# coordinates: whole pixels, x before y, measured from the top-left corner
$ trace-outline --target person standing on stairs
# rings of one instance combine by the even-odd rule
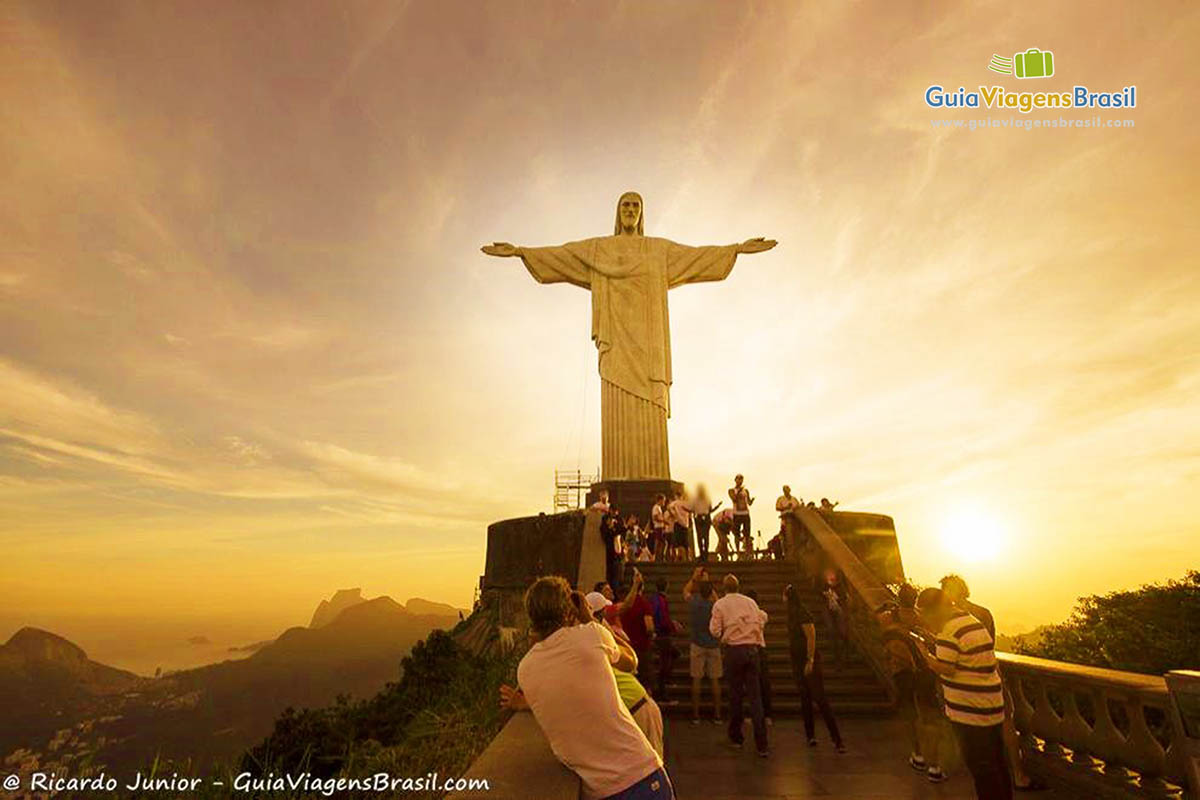
[[[651,655],[654,624],[651,605],[643,593],[644,578],[640,571],[635,568],[631,587],[620,604],[616,615],[637,656],[637,677],[644,686],[650,686],[652,660]]]
[[[730,541],[730,535],[733,529],[734,511],[730,508],[726,508],[712,517],[712,526],[717,535],[716,552],[716,559],[723,562],[731,560]],[[737,544],[735,539],[733,546],[736,551]]]
[[[769,755],[767,731],[762,706],[758,680],[758,648],[765,646],[763,631],[768,617],[754,601],[739,592],[739,580],[734,574],[727,574],[723,580],[725,595],[714,603],[709,628],[711,634],[720,640],[725,647],[725,658],[723,669],[727,679],[730,701],[730,716],[727,732],[731,745],[740,749],[744,743],[743,722],[743,702],[748,701],[756,748],[759,756],[764,758]]]
[[[654,649],[657,656],[657,664],[656,681],[653,695],[664,704],[668,704],[666,697],[666,686],[680,652],[673,643],[673,635],[682,630],[681,626],[671,619],[667,594],[668,581],[661,577],[656,580],[656,592],[648,597],[653,623],[653,633]]]
[[[791,494],[790,486],[784,485],[782,488],[782,495],[776,500],[776,509],[780,514],[781,519],[790,513],[798,509],[803,507],[803,501]]]
[[[749,491],[744,485],[744,476],[739,474],[735,476],[734,485],[728,491],[733,510],[733,529],[735,548],[740,548],[743,555],[738,558],[753,559],[753,541],[751,527],[750,507],[754,502],[755,498],[750,495]]]
[[[696,495],[691,504],[691,509],[695,516],[695,524],[698,548],[698,560],[702,563],[706,563],[708,559],[710,530],[712,525],[712,514],[720,508],[721,502],[713,505],[704,484],[698,484],[696,488]]]
[[[668,546],[668,515],[666,509],[666,500],[665,495],[660,493],[656,497],[650,516],[651,524],[650,545],[652,560],[663,560]]]
[[[675,491],[675,496],[667,508],[667,517],[671,528],[670,539],[669,560],[682,562],[688,560],[689,541],[691,536],[692,513],[690,505],[685,497],[683,489],[681,488]]]
[[[824,688],[821,656],[817,646],[815,623],[813,616],[803,602],[797,589],[790,584],[785,587],[783,597],[786,609],[790,660],[794,678],[801,695],[801,709],[809,747],[817,746],[813,708],[815,703],[838,753],[846,753],[846,748]]]
[[[689,581],[689,586],[694,587],[690,593],[685,587],[685,597],[688,604],[690,633],[689,662],[689,671],[692,681],[692,725],[700,724],[700,700],[703,680],[707,677],[711,682],[713,701],[713,722],[721,725],[721,689],[722,667],[720,643],[710,632],[711,616],[715,598],[713,588],[706,573],[699,581]]]

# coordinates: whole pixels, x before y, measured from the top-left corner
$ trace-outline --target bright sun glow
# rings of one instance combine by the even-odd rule
[[[1007,544],[1008,532],[1004,525],[991,513],[985,509],[967,506],[950,510],[941,527],[942,546],[957,559],[963,562],[975,564],[992,562],[998,559]]]

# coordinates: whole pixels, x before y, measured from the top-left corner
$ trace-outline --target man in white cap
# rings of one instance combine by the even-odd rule
[[[659,756],[663,758],[663,720],[660,708],[637,678],[633,671],[625,671],[613,666],[613,672],[622,701]],[[585,599],[597,622],[612,632],[616,641],[633,653],[632,646],[623,630],[608,623],[605,612],[610,607],[615,607],[613,603],[597,591],[587,594]]]

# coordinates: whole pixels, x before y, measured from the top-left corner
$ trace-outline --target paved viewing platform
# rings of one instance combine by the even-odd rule
[[[682,718],[669,718],[666,736],[666,764],[679,798],[713,800],[781,800],[785,798],[826,798],[844,800],[967,800],[975,796],[969,775],[962,766],[952,766],[949,780],[936,786],[908,766],[908,732],[900,719],[852,717],[840,721],[848,752],[838,755],[818,720],[817,728],[818,748],[808,748],[800,719],[779,719],[769,731],[771,755],[766,759],[757,757],[750,734],[742,752],[728,747],[724,727],[707,722],[695,727]],[[1080,794],[1046,791],[1027,795],[1045,800],[1079,800]]]

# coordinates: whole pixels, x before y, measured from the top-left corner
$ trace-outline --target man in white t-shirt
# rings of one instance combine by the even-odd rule
[[[776,500],[776,509],[782,517],[795,510],[803,507],[803,501],[791,494],[790,486],[784,485],[782,488],[783,494]]]
[[[526,593],[525,604],[532,632],[538,639],[518,665],[517,678],[523,694],[557,758],[581,777],[584,800],[603,798],[672,800],[675,795],[662,762],[620,698],[612,666],[628,671],[635,667],[621,652],[611,633],[595,623],[563,626],[571,615],[570,588],[563,578],[555,576],[539,578]]]
[[[664,494],[657,494],[651,512],[651,529],[650,538],[652,555],[657,559],[664,559],[668,545],[668,515],[666,509],[666,499]]]
[[[690,503],[685,499],[684,493],[682,489],[676,491],[675,498],[667,505],[666,516],[670,526],[670,561],[683,561],[687,560],[691,535],[692,511]]]
[[[760,757],[768,756],[767,731],[758,669],[760,648],[765,648],[764,629],[769,617],[750,597],[740,593],[739,581],[735,575],[727,574],[723,581],[725,594],[713,604],[709,624],[709,633],[724,645],[723,671],[728,681],[730,716],[727,732],[731,743],[740,749],[744,741],[743,722],[743,700],[748,701],[756,748]]]

